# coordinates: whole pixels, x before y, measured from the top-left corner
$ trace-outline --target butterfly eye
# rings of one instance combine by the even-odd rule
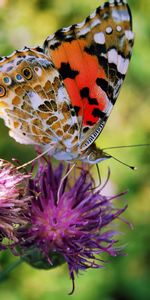
[[[0,97],[4,97],[6,94],[6,90],[1,84],[0,86]]]
[[[12,80],[11,79],[11,78],[6,76],[6,77],[3,78],[3,82],[7,85],[11,85]]]
[[[16,79],[19,83],[20,82],[24,81],[23,77],[19,74],[16,74]]]
[[[26,79],[29,80],[33,77],[33,76],[32,72],[30,68],[24,68],[23,70],[23,74]]]
[[[37,74],[39,76],[41,76],[42,72],[42,69],[39,67],[35,67],[34,70]]]

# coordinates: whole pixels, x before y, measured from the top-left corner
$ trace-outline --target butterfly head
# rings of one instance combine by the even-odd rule
[[[86,151],[84,154],[85,156],[85,158],[83,158],[83,161],[88,163],[91,164],[96,164],[103,161],[104,160],[111,158],[111,156],[104,152],[104,151],[97,147],[95,143],[93,143]]]

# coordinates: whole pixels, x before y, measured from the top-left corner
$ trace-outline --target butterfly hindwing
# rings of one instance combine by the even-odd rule
[[[73,25],[69,27],[58,30],[55,34],[48,37],[44,44],[44,51],[52,60],[62,77],[71,102],[76,112],[81,129],[80,134],[81,148],[86,149],[98,136],[102,130],[117,98],[122,84],[126,74],[131,56],[133,44],[134,35],[132,31],[132,23],[131,14],[128,6],[125,1],[121,0],[116,1],[110,0],[96,10],[81,23]]]
[[[46,56],[41,48],[32,48],[34,49],[25,48],[24,50],[18,51],[0,61],[0,117],[4,119],[5,123],[11,130],[10,135],[15,138],[18,142],[26,144],[52,145],[63,139],[68,147],[76,141],[78,137],[78,128],[77,119],[74,111],[70,104],[70,100],[61,78],[58,72],[51,61]]]

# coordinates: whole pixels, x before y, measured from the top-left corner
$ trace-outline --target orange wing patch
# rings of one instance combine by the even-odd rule
[[[65,42],[60,45],[57,49],[51,52],[51,57],[56,67],[59,71],[62,76],[67,90],[71,100],[72,105],[76,108],[78,108],[78,116],[83,117],[83,125],[90,125],[94,124],[99,120],[99,116],[96,115],[96,111],[104,111],[107,105],[106,97],[103,91],[96,85],[96,81],[97,77],[102,77],[100,78],[106,79],[106,75],[103,68],[99,64],[98,60],[96,56],[92,56],[84,51],[87,46],[86,40],[74,40],[70,42]],[[92,113],[95,108],[95,117]],[[86,114],[83,112],[86,108]],[[71,54],[75,53],[75,55]]]

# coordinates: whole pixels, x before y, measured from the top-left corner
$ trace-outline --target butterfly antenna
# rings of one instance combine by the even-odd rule
[[[139,147],[143,147],[150,146],[150,144],[139,144],[135,145],[131,145],[119,146],[107,147],[102,149],[103,151],[107,150],[116,149],[121,149],[128,148]]]
[[[25,163],[22,165],[16,168],[18,170],[19,170],[26,167],[31,164],[35,161],[42,157],[49,152],[51,148],[48,149],[40,154],[38,156],[31,160],[26,163]]]
[[[130,165],[126,163],[111,155],[110,154],[110,158],[112,158],[118,162],[124,165],[133,170],[137,170],[137,167],[133,166]]]

